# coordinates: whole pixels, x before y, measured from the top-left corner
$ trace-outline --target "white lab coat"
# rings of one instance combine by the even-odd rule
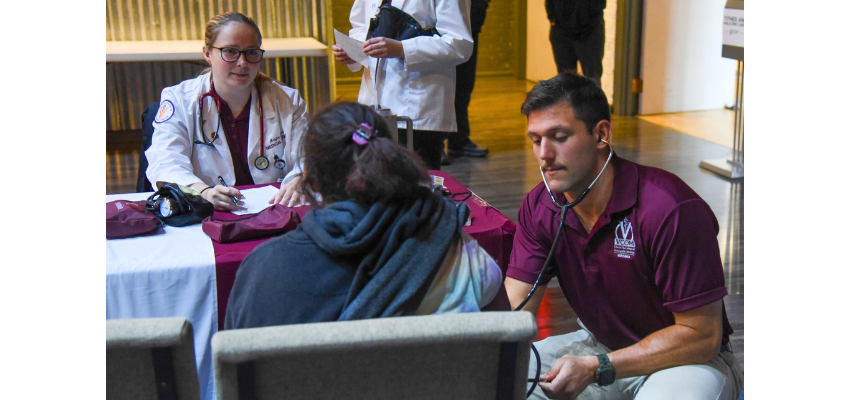
[[[229,186],[235,182],[233,163],[223,126],[219,131],[214,147],[194,143],[195,140],[204,140],[199,126],[198,103],[201,94],[209,91],[211,76],[207,73],[162,90],[161,107],[155,122],[151,145],[145,153],[149,163],[146,175],[156,189],[156,181],[171,182],[186,185],[201,181],[210,186],[218,184],[217,176],[221,176]],[[268,80],[262,85],[265,126],[265,155],[269,160],[269,167],[261,171],[254,166],[254,161],[260,154],[259,98],[256,87],[252,85],[248,141],[248,162],[251,175],[255,184],[271,183],[279,181],[288,182],[302,171],[303,161],[299,156],[301,138],[307,124],[306,104],[296,90]],[[214,101],[208,97],[204,102],[204,125],[203,132],[209,141],[218,124],[219,118]],[[286,166],[282,171],[273,165],[275,154],[286,162]],[[168,107],[162,108],[169,101],[174,107],[173,115],[169,116]]]
[[[457,130],[454,102],[455,92],[455,66],[464,62],[471,56],[473,45],[470,29],[470,0],[393,0],[392,5],[411,15],[425,29],[436,28],[440,35],[414,37],[403,41],[404,59],[392,58],[385,59],[385,67],[380,68],[378,80],[378,93],[375,89],[375,72],[378,59],[369,57],[369,67],[364,69],[358,101],[363,104],[375,106],[378,102],[382,108],[389,108],[395,115],[411,117],[414,129],[434,131],[453,132]],[[352,38],[363,41],[368,33],[369,21],[377,12],[382,0],[355,0],[350,13],[352,28],[348,33]],[[360,64],[352,64],[354,72],[360,68]]]

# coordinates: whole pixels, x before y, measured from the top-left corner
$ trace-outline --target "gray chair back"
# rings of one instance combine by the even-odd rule
[[[151,399],[200,400],[199,385],[195,362],[192,325],[184,318],[152,318],[148,319],[119,319],[106,321],[106,399]]]
[[[212,339],[213,362],[217,399],[256,399],[279,398],[308,399],[524,399],[528,374],[530,345],[537,332],[534,315],[524,312],[492,312],[400,317],[341,322],[332,322],[233,330],[218,332]]]

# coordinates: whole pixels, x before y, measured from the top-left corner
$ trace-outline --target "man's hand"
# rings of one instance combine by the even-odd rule
[[[348,65],[356,63],[356,61],[350,58],[344,50],[340,47],[336,45],[332,45],[332,49],[335,59],[343,64]]]
[[[271,204],[280,204],[291,207],[295,207],[301,204],[302,197],[300,192],[297,191],[297,187],[303,176],[297,176],[288,182],[281,185],[280,189],[276,193],[273,198],[268,202]]]
[[[548,398],[553,399],[572,400],[576,398],[584,391],[586,387],[595,382],[595,372],[598,367],[598,359],[594,356],[575,356],[567,355],[558,359],[547,372],[540,375],[540,380],[539,385]]]
[[[383,37],[375,37],[364,42],[363,46],[363,50],[366,55],[377,58],[404,58],[404,50],[402,42],[396,40]]]

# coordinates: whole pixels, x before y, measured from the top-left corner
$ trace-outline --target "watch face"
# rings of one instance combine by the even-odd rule
[[[615,378],[615,374],[613,370],[604,370],[598,372],[598,382],[599,386],[609,385],[614,382]]]

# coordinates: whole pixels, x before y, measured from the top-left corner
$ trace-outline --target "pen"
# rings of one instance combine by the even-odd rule
[[[221,176],[218,176],[218,180],[222,186],[227,187],[229,186],[226,184]],[[234,196],[230,196],[235,206],[236,205],[238,208],[238,203],[236,198]]]

